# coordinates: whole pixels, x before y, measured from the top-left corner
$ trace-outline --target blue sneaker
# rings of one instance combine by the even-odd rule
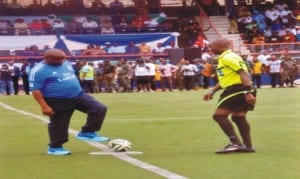
[[[99,135],[94,132],[81,132],[77,135],[77,139],[82,140],[89,141],[100,142],[104,142],[109,140],[109,138]]]
[[[62,147],[49,147],[47,153],[47,154],[52,155],[67,155],[71,154],[71,152],[67,150],[66,150]]]

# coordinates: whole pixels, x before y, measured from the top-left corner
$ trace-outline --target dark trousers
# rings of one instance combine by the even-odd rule
[[[278,81],[279,86],[282,86],[281,77],[280,73],[270,73],[271,80],[271,84],[272,88],[275,88]]]
[[[258,89],[259,88],[261,87],[261,74],[252,74],[252,80]]]
[[[194,88],[194,81],[195,83],[194,78],[196,77],[192,76],[184,76],[184,85],[186,90],[190,90]]]
[[[48,125],[48,131],[50,139],[49,147],[60,147],[68,141],[68,130],[71,117],[74,111],[77,110],[87,114],[86,124],[81,129],[82,132],[95,132],[100,130],[104,121],[107,109],[103,104],[97,101],[91,96],[83,92],[79,96],[69,99],[47,98],[45,99],[48,105],[52,107],[55,113],[54,115],[50,117],[50,122]]]
[[[13,83],[14,93],[15,94],[17,95],[19,92],[19,77],[17,76],[13,76],[12,79]]]
[[[210,77],[206,76],[203,76],[203,88],[206,89],[209,87],[209,83]]]
[[[23,74],[22,79],[25,93],[28,95],[29,95],[29,90],[30,92],[29,87],[28,75],[27,74]]]
[[[84,92],[90,93],[94,93],[94,80],[83,80],[82,83],[82,88],[86,91]]]

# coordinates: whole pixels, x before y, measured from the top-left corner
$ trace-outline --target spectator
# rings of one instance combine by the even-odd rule
[[[252,17],[250,12],[245,14],[243,15],[245,16],[240,17],[237,19],[239,32],[244,33],[247,31],[246,27],[250,24],[252,24],[253,20],[252,22]],[[249,30],[249,27],[248,28]]]
[[[12,0],[11,3],[7,4],[8,11],[12,14],[17,14],[21,12],[22,12],[23,8],[22,5],[17,2],[17,0]]]
[[[150,57],[146,58],[145,59],[145,65],[149,68],[147,76],[148,76],[150,84],[150,92],[156,91],[157,90],[156,77],[156,76],[158,65],[154,63],[153,59]],[[160,76],[159,77],[160,79]]]
[[[127,47],[125,47],[125,53],[130,54],[136,54],[140,53],[140,49],[137,47],[133,41],[129,42],[129,43]]]
[[[209,59],[202,59],[202,61],[203,65],[202,63],[203,68],[201,72],[201,73],[203,77],[203,88],[206,89],[209,87],[209,83],[211,78],[212,72],[212,68],[213,68],[211,64],[208,60]]]
[[[113,42],[111,47],[108,49],[108,53],[111,54],[120,54],[125,53],[125,48],[123,46],[119,46],[116,42]]]
[[[172,91],[173,89],[173,83],[174,83],[172,78],[174,73],[178,70],[178,67],[174,65],[167,63],[168,62],[164,59],[161,60],[161,65],[159,65],[158,70],[160,71],[161,85],[162,91],[165,91],[166,86],[168,87],[169,91]]]
[[[40,20],[43,26],[44,33],[47,34],[52,34],[53,33],[52,29],[52,25],[48,22],[48,20],[43,18],[43,19]]]
[[[176,73],[176,81],[175,85],[178,90],[182,91],[184,88],[184,77],[182,72],[181,71],[182,68],[185,64],[185,59],[183,58],[181,59],[180,59],[178,63],[175,65],[179,68],[178,69]]]
[[[161,9],[161,7],[160,0],[146,0],[148,9],[149,11],[149,13],[159,13]]]
[[[268,66],[268,61],[270,60],[271,56],[267,50],[263,50],[261,54],[257,56],[258,61],[262,63],[264,66]]]
[[[235,16],[236,15],[232,15],[232,14],[228,16],[229,22],[229,26],[228,33],[231,34],[237,34],[239,33],[237,19]]]
[[[261,32],[264,32],[266,28],[266,26],[267,26],[265,21],[265,17],[262,13],[255,9],[254,8],[252,15],[252,21],[256,21],[259,29]]]
[[[268,64],[269,70],[271,87],[274,88],[275,88],[278,83],[279,87],[280,87],[284,86],[282,84],[280,71],[281,69],[281,65],[282,61],[279,59],[278,59],[276,55],[271,55],[271,56],[270,60]]]
[[[115,0],[109,4],[111,14],[114,14],[116,12],[122,12],[123,11],[123,7],[124,7],[123,3],[118,0]]]
[[[266,39],[264,35],[265,34],[259,33],[257,35],[252,38],[252,44],[264,44]]]
[[[75,19],[73,19],[68,23],[66,25],[66,29],[68,34],[81,34],[83,33],[83,29],[82,24],[75,21]]]
[[[44,4],[43,9],[44,13],[47,14],[56,14],[56,11],[57,7],[53,2],[52,4],[52,0],[47,0],[47,2],[48,3]]]
[[[188,36],[189,47],[193,46],[193,45],[197,39],[200,33],[201,35],[202,33],[202,32],[198,23],[193,23],[189,25],[187,30]]]
[[[280,29],[277,30],[278,34],[278,36],[280,36],[283,41],[283,35],[284,37],[287,33],[287,27],[283,25]]]
[[[279,12],[283,11],[288,8],[288,5],[282,0],[278,0],[280,1],[274,4],[274,8],[278,10]]]
[[[91,62],[85,62],[87,61],[83,62],[83,66],[80,71],[81,75],[81,80],[82,88],[86,91],[84,92],[90,93],[94,93],[94,70],[93,63]]]
[[[98,14],[102,12],[102,11],[106,11],[107,7],[106,6],[102,1],[103,0],[96,0],[92,2],[92,6],[91,9],[94,14]]]
[[[36,15],[42,15],[42,12],[44,11],[40,11],[44,8],[43,7],[41,4],[39,4],[37,0],[33,0],[32,4],[29,4],[26,9],[27,14]]]
[[[272,36],[271,36],[268,38],[266,40],[267,43],[280,43],[282,40],[280,36],[279,37],[278,32],[274,31],[276,32],[272,32]]]
[[[43,27],[43,23],[37,19],[35,19],[31,22],[33,23],[29,23],[29,27],[31,31],[31,34],[34,35],[41,35],[45,33]]]
[[[151,84],[149,76],[149,72],[150,68],[149,66],[145,64],[144,60],[140,59],[139,59],[135,62],[137,63],[133,66],[134,74],[136,80],[138,92],[142,93],[146,89],[147,92],[150,92],[151,90]]]
[[[114,26],[119,26],[122,20],[120,19],[124,19],[123,22],[125,20],[128,25],[128,22],[126,16],[120,11],[118,11],[115,13],[116,14],[112,16],[112,22]]]
[[[96,86],[94,86],[95,90],[96,93],[103,92],[102,90],[103,84],[103,61],[99,61],[97,64],[97,66],[95,68],[95,81],[94,85]]]
[[[267,25],[271,25],[272,24],[277,20],[279,20],[280,16],[280,14],[278,10],[272,7],[270,7],[266,9],[265,13],[266,21]]]
[[[32,67],[28,61],[29,60],[23,60],[22,63],[21,70],[21,74],[24,90],[26,95],[29,95],[30,93],[29,86],[29,82],[28,77],[31,67]]]
[[[266,39],[270,38],[272,35],[272,31],[271,26],[267,26],[264,32],[264,37],[265,35]]]
[[[185,89],[189,91],[190,90],[194,88],[195,76],[195,75],[197,72],[198,71],[197,67],[193,64],[191,64],[187,59],[185,62],[185,65],[183,65],[180,72],[183,73],[183,76]]]
[[[257,56],[254,56],[253,59],[253,63],[251,71],[252,71],[251,76],[252,76],[252,80],[254,84],[255,86],[256,84],[256,88],[261,88],[261,80],[262,76],[261,76],[264,71],[264,65],[258,60]]]
[[[14,90],[13,85],[11,73],[7,64],[2,64],[2,67],[0,73],[0,94],[5,94],[9,95],[14,94]]]
[[[107,54],[109,52],[109,48],[110,49],[112,44],[109,42],[105,42],[103,49],[106,51]]]
[[[152,52],[155,53],[164,53],[166,51],[165,47],[163,47],[162,43],[157,43],[157,46],[152,49]]]
[[[98,30],[99,26],[98,23],[90,17],[88,17],[87,20],[82,23],[82,25],[84,33],[94,33],[99,32],[99,28]]]
[[[25,19],[20,18],[16,18],[18,19],[15,19],[14,27],[15,31],[15,35],[31,35],[31,33],[27,23],[23,20]]]
[[[113,93],[114,92],[119,91],[118,88],[116,81],[116,67],[111,64],[109,60],[105,60],[104,62],[103,69],[103,79],[105,86],[106,89],[104,90],[107,92]]]
[[[137,47],[139,48],[141,53],[151,53],[151,46],[148,45],[144,42],[143,42]]]
[[[290,87],[294,87],[294,82],[297,76],[298,71],[297,62],[294,60],[289,56],[287,51],[286,51],[282,59],[283,59],[282,64],[281,71],[282,69],[282,83],[285,83],[285,85]]]
[[[19,91],[19,84],[20,72],[20,68],[17,66],[16,65],[14,61],[10,61],[8,62],[8,66],[10,73],[10,74],[12,78],[14,93],[16,95],[18,95]]]
[[[2,19],[0,19],[0,34],[3,35],[8,35],[12,33],[11,30],[12,30],[10,26],[9,25],[8,20]]]
[[[104,13],[103,11],[99,17],[99,24],[101,28],[101,34],[114,34],[115,32],[114,28],[113,27],[112,19],[111,15],[108,15],[104,10]]]
[[[120,92],[131,92],[131,83],[132,73],[132,69],[131,65],[128,64],[126,60],[122,58],[119,62],[119,70],[117,74],[118,74],[118,78],[120,85]]]
[[[61,19],[56,19],[53,24],[52,26],[53,30],[58,38],[65,33],[66,29],[65,24]]]
[[[201,48],[202,49],[207,46],[208,42],[205,37],[203,33],[200,32],[197,37],[196,41],[194,42],[193,47],[197,48]]]
[[[285,43],[291,43],[296,42],[296,36],[289,31],[286,31],[286,34],[282,36],[282,42]]]
[[[140,32],[144,30],[143,28],[144,26],[144,22],[143,22],[141,17],[134,17],[131,22],[131,24],[135,29],[135,31]]]

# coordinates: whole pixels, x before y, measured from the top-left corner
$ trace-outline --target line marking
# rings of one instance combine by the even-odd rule
[[[143,152],[137,151],[132,151],[120,152],[116,152],[110,151],[112,152],[91,152],[88,154],[93,155],[116,155],[131,154],[129,155],[143,154]]]
[[[148,163],[137,159],[132,157],[125,153],[113,152],[105,145],[97,142],[87,141],[85,142],[88,143],[88,144],[99,149],[106,153],[110,153],[113,156],[119,159],[127,162],[133,165],[138,167],[149,171],[169,179],[188,179],[188,178],[159,167]],[[27,116],[33,117],[45,123],[49,123],[48,119],[39,115],[37,115],[21,110],[17,109],[5,104],[0,102],[0,106],[8,110],[14,111]],[[79,133],[77,131],[73,129],[69,128],[69,133],[75,136]]]

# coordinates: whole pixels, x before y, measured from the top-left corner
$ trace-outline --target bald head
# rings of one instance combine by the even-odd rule
[[[51,48],[53,49],[49,49],[44,52],[44,54],[45,62],[50,65],[58,66],[62,64],[65,60],[66,59],[66,55],[64,51],[60,50],[61,49]]]
[[[220,39],[216,39],[210,42],[209,45],[209,46],[214,54],[220,54],[229,49],[230,49],[231,42],[230,41],[230,40],[223,38],[218,38]]]

